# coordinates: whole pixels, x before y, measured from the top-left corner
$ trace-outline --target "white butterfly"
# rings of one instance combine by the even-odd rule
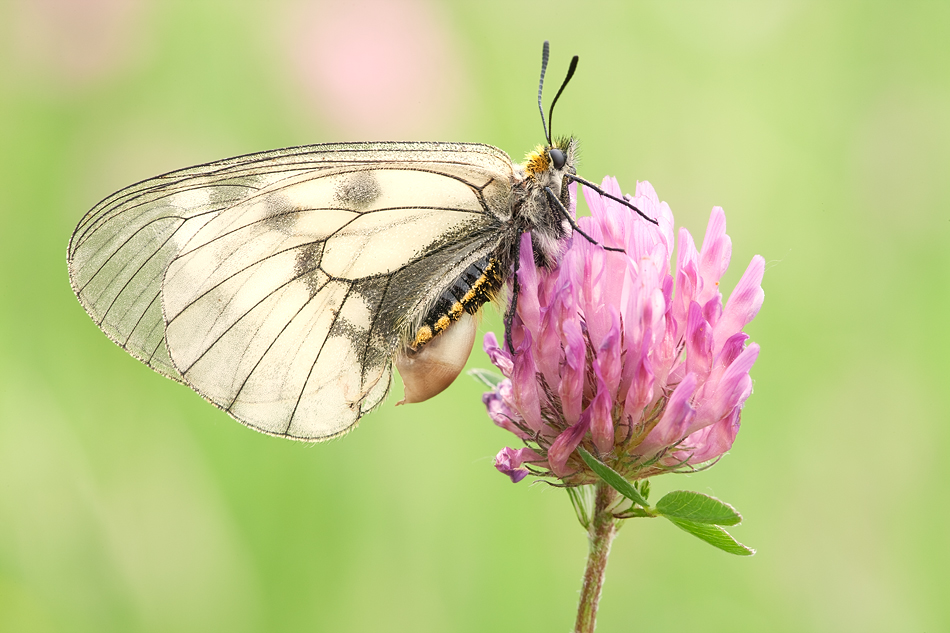
[[[555,265],[562,241],[574,224],[566,212],[569,178],[589,185],[574,174],[575,140],[551,140],[547,129],[548,144],[529,154],[524,165],[513,165],[505,153],[489,145],[445,143],[361,143],[312,145],[243,156],[177,171],[132,185],[99,202],[77,226],[68,249],[69,274],[76,296],[100,328],[115,342],[159,373],[184,383],[246,425],[269,434],[318,442],[347,432],[387,395],[396,358],[411,402],[435,395],[456,377],[471,349],[475,329],[469,316],[498,294],[516,264],[521,234],[530,231],[537,261],[546,266]],[[545,42],[541,81],[548,56]],[[574,57],[565,85],[577,65]]]

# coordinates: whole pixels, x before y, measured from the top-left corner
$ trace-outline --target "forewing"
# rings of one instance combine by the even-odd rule
[[[183,381],[245,424],[272,434],[316,441],[341,434],[384,398],[391,380],[391,356],[417,314],[469,264],[495,246],[507,217],[511,166],[503,152],[483,145],[395,143],[313,146],[233,159],[147,181],[116,195],[97,206],[78,227],[70,248],[70,273],[81,302],[110,337],[158,371]]]

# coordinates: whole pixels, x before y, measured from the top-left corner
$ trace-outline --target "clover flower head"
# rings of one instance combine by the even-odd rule
[[[749,372],[760,350],[742,330],[762,307],[764,258],[755,256],[725,304],[718,284],[732,257],[723,209],[714,207],[700,250],[687,230],[680,228],[675,272],[669,269],[674,244],[673,215],[648,182],[640,182],[629,201],[659,224],[649,224],[626,207],[585,188],[584,193],[593,217],[578,219],[580,228],[600,244],[575,236],[555,270],[536,267],[529,233],[522,236],[518,277],[520,292],[510,332],[514,351],[502,347],[493,333],[486,334],[483,347],[506,378],[482,398],[493,422],[518,436],[525,448],[504,448],[495,459],[496,467],[517,483],[530,473],[570,486],[598,481],[575,450],[582,446],[631,481],[666,472],[693,470],[717,459],[732,446],[739,428],[741,410],[753,387]],[[614,196],[622,196],[617,180],[607,177],[601,187]],[[604,250],[603,246],[620,247],[624,252]]]

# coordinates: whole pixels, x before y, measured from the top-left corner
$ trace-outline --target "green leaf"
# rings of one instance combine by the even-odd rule
[[[479,368],[472,368],[467,373],[478,381],[483,383],[488,387],[493,390],[504,380],[504,376],[493,371]]]
[[[743,556],[749,556],[754,554],[755,550],[744,545],[735,540],[727,531],[716,525],[697,523],[692,521],[666,516],[668,520],[681,529],[728,553]]]
[[[625,497],[644,507],[649,507],[648,503],[641,495],[632,484],[625,479],[618,473],[602,462],[598,460],[582,447],[578,447],[577,451],[581,456],[585,463],[604,481]]]
[[[648,510],[637,507],[635,505],[627,510],[619,513],[615,513],[614,517],[619,519],[640,518],[656,518],[658,515]]]
[[[731,506],[713,497],[692,491],[674,491],[664,496],[656,505],[657,512],[668,518],[677,518],[697,523],[721,525],[738,525],[742,519],[741,515]]]

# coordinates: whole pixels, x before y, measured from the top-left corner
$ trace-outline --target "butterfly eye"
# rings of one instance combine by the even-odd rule
[[[559,149],[554,148],[554,149],[549,150],[549,155],[555,169],[560,169],[564,166],[566,161],[566,157],[563,151]]]

